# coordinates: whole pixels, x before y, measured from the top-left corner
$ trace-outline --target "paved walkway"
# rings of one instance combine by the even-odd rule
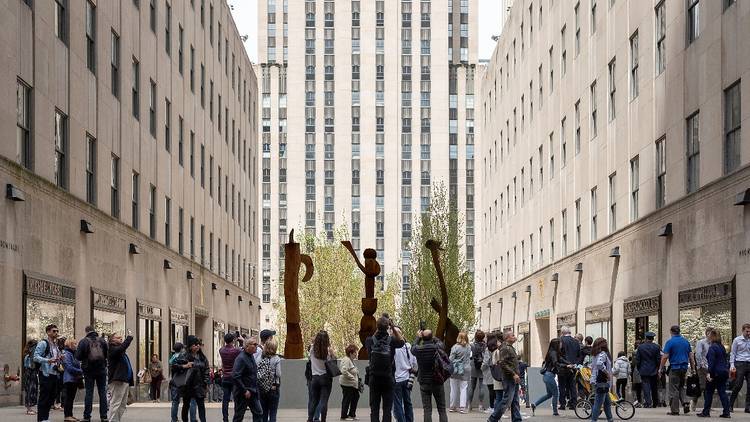
[[[149,404],[139,403],[129,407],[122,422],[169,422],[169,405],[164,403],[158,404]],[[692,414],[678,417],[666,416],[666,409],[637,409],[636,415],[630,420],[636,422],[648,422],[667,421],[682,422],[703,420],[697,418]],[[564,413],[559,417],[553,417],[549,409],[538,410],[535,417],[530,417],[530,411],[522,409],[525,415],[524,420],[544,422],[579,421],[573,413],[569,411]],[[22,407],[0,408],[0,422],[36,422],[36,416],[26,416]],[[279,413],[277,422],[306,422],[306,412],[298,409],[292,410],[281,409]],[[449,413],[449,421],[474,422],[486,421],[487,415],[475,412],[466,414]],[[220,405],[213,403],[207,406],[207,422],[221,422]],[[750,422],[750,414],[744,414],[740,411],[733,414],[733,420]],[[338,415],[341,410],[332,407],[329,411],[329,421],[334,422],[339,420]],[[63,422],[63,416],[61,411],[53,411],[51,422]],[[422,422],[422,409],[415,409],[415,422]],[[359,419],[363,421],[369,420],[369,416],[364,409],[360,409]],[[82,411],[82,406],[77,406],[73,414],[80,418]],[[248,422],[252,420],[248,413],[244,420]],[[432,420],[437,421],[437,415],[434,411]],[[718,416],[719,412],[715,412],[714,417]],[[100,422],[95,417],[94,422]],[[510,421],[508,418],[502,421]]]

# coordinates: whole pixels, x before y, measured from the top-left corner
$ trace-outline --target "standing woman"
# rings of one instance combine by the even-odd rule
[[[729,365],[726,350],[722,344],[720,334],[716,329],[711,329],[708,335],[710,346],[706,356],[708,367],[706,379],[707,383],[704,393],[704,408],[701,413],[696,414],[699,417],[710,417],[710,412],[714,391],[716,390],[719,396],[723,409],[723,411],[720,417],[725,418],[730,418],[730,401],[726,391],[726,386],[729,375]]]
[[[450,362],[454,370],[450,380],[450,404],[449,411],[454,413],[457,409],[462,413],[466,413],[468,384],[471,376],[471,350],[469,346],[468,337],[466,333],[462,331],[457,335],[457,343],[451,348],[450,357]]]
[[[345,350],[346,356],[340,360],[340,367],[341,375],[339,379],[342,391],[342,401],[341,420],[356,420],[356,410],[360,394],[359,389],[359,381],[358,368],[354,362],[357,357],[357,353],[358,349],[355,345],[351,344]]]
[[[191,335],[187,337],[186,346],[184,350],[176,360],[175,364],[188,371],[187,378],[182,392],[183,404],[181,416],[183,422],[188,422],[188,414],[191,403],[194,399],[201,422],[206,422],[205,400],[209,381],[209,366],[208,361],[201,349],[201,340],[195,336]]]
[[[81,367],[81,363],[75,357],[75,353],[77,346],[77,340],[71,338],[66,340],[63,352],[63,361],[64,371],[63,376],[64,400],[63,404],[64,412],[64,420],[74,422],[78,420],[73,417],[73,405],[77,391],[82,382],[83,373]]]
[[[497,348],[497,336],[494,334],[488,334],[486,342],[486,347],[483,353],[482,365],[481,367],[483,384],[487,387],[489,395],[488,407],[485,412],[491,413],[494,407],[495,399],[494,380],[492,376],[490,367],[492,360],[492,354]]]
[[[331,392],[332,382],[332,378],[328,373],[326,366],[326,361],[334,360],[335,356],[331,347],[329,335],[325,330],[320,330],[316,336],[312,347],[309,354],[311,370],[310,395],[310,402],[308,405],[308,421],[315,422],[324,422],[327,414],[328,400]]]
[[[561,343],[559,338],[555,338],[550,341],[547,353],[544,359],[542,369],[543,375],[543,379],[546,389],[546,394],[538,399],[531,406],[533,416],[537,407],[547,400],[552,399],[553,416],[559,416],[558,409],[559,390],[555,379],[560,367],[571,367],[564,359],[561,350]]]
[[[485,334],[482,330],[477,330],[474,336],[474,340],[471,344],[471,359],[472,363],[471,374],[471,379],[468,392],[468,407],[470,411],[473,400],[474,393],[478,388],[478,400],[479,404],[478,408],[481,413],[484,409],[483,404],[484,399],[483,388],[483,382],[484,376],[481,365],[483,361],[484,353],[486,349]]]
[[[263,346],[262,354],[258,366],[260,401],[263,412],[261,422],[276,422],[280,396],[281,368],[281,357],[277,355],[278,344],[274,338],[270,338]],[[267,374],[268,383],[263,382],[266,378],[262,377]],[[267,392],[264,388],[268,388]]]
[[[152,355],[150,364],[148,369],[151,377],[150,388],[150,392],[151,400],[155,403],[160,402],[161,384],[164,378],[163,374],[163,370],[162,363],[160,362],[158,354],[154,353]]]
[[[38,390],[38,370],[33,361],[33,355],[37,344],[36,340],[31,339],[27,341],[24,351],[23,364],[22,389],[24,392],[24,403],[27,415],[36,415],[36,412],[32,409],[37,406]]]
[[[602,409],[603,404],[605,414],[609,422],[613,421],[612,412],[612,405],[609,393],[611,387],[612,369],[612,361],[611,354],[608,348],[608,344],[606,339],[599,337],[593,343],[591,355],[591,367],[592,371],[590,381],[590,385],[594,387],[595,391],[595,398],[591,416],[591,421],[597,421]]]

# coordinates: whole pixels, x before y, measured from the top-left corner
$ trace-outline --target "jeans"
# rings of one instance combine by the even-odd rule
[[[467,395],[468,381],[459,379],[451,378],[450,381],[450,403],[449,407],[453,409],[458,408],[465,409],[467,405]]]
[[[349,386],[342,386],[342,400],[341,419],[344,419],[348,417],[356,418],[356,413],[357,405],[360,395],[359,391],[357,388]]]
[[[400,382],[397,382],[394,389],[393,409],[393,413],[397,422],[413,422],[414,418],[411,397],[411,389],[407,387],[408,380]]]
[[[39,374],[39,396],[37,406],[37,421],[47,421],[49,418],[49,412],[54,403],[54,401],[57,396],[58,376],[44,376],[41,371]]]
[[[445,394],[443,385],[427,384],[420,384],[420,390],[422,403],[424,411],[424,422],[432,422],[432,398],[434,398],[439,417],[439,422],[448,422],[448,417],[446,411]]]
[[[206,422],[205,398],[201,397],[196,397],[189,393],[183,394],[182,398],[183,402],[183,406],[181,412],[181,416],[182,422],[188,422],[188,414],[194,405],[197,409],[198,416],[201,422]]]
[[[150,396],[151,400],[159,400],[161,397],[161,384],[163,380],[163,376],[159,376],[155,378],[152,378],[150,384]]]
[[[747,386],[745,402],[745,411],[750,410],[750,362],[735,361],[736,375],[735,383],[731,393],[730,404],[730,408],[734,408],[735,402],[742,388],[743,383],[747,382]]]
[[[279,406],[280,392],[278,385],[276,388],[268,392],[260,392],[260,402],[262,409],[262,415],[261,422],[276,422],[278,407]]]
[[[511,422],[521,422],[522,420],[519,401],[519,385],[512,380],[510,382],[503,380],[503,395],[496,395],[496,399],[494,409],[492,413],[488,418],[488,422],[498,422],[509,407],[511,412]]]
[[[641,375],[643,395],[644,407],[648,408],[653,407],[657,407],[659,403],[658,392],[658,375],[653,375],[647,376]]]
[[[233,381],[230,379],[222,379],[221,386],[223,391],[222,404],[222,412],[223,422],[228,422],[229,418],[228,413],[229,404],[232,399]]]
[[[561,369],[558,374],[559,390],[559,396],[560,408],[564,408],[567,402],[569,409],[574,409],[577,401],[577,389],[574,372],[566,369]]]
[[[494,389],[494,384],[490,384],[486,385],[488,389],[488,408],[493,408],[495,402],[496,394],[495,390]]]
[[[591,417],[591,421],[597,421],[600,414],[603,406],[605,415],[610,422],[613,420],[612,413],[612,405],[609,393],[609,388],[607,384],[603,387],[595,387],[596,391],[594,403],[592,410]]]
[[[679,413],[680,405],[687,405],[689,402],[686,397],[685,388],[687,369],[671,369],[669,372],[669,404],[672,413]]]
[[[171,422],[178,422],[178,414],[179,404],[181,400],[181,395],[179,389],[171,385],[170,384],[171,402]],[[191,422],[196,422],[196,406],[195,401],[191,401],[189,408],[189,416]]]
[[[470,407],[472,403],[475,391],[478,386],[478,402],[479,406],[482,406],[484,401],[484,394],[482,387],[483,381],[483,377],[472,377],[469,383],[468,398],[468,406]]]
[[[616,381],[616,393],[620,399],[627,399],[627,378],[618,378]]]
[[[635,396],[635,398],[638,403],[642,403],[643,398],[642,395],[642,383],[633,383],[631,387],[632,390]]]
[[[546,388],[546,394],[541,397],[534,402],[534,407],[537,407],[548,399],[552,398],[552,404],[553,414],[558,414],[558,402],[559,394],[558,387],[555,380],[555,374],[550,371],[546,371],[543,376],[543,380]]]
[[[722,415],[730,415],[730,408],[729,399],[726,392],[726,385],[728,378],[728,372],[725,372],[713,377],[711,381],[706,383],[706,387],[704,391],[704,407],[701,413],[709,416],[712,403],[714,391],[718,393],[723,409]]]
[[[263,410],[261,407],[259,397],[257,393],[253,393],[250,399],[246,398],[243,393],[234,393],[235,412],[232,421],[235,422],[242,422],[244,417],[245,412],[249,409],[252,414],[252,418],[253,422],[260,422],[263,415]]]
[[[325,375],[314,375],[310,384],[310,394],[308,406],[308,421],[322,421],[321,417],[327,413],[328,401],[331,392],[332,382],[331,378]]]
[[[63,406],[64,410],[64,414],[65,418],[73,416],[73,406],[75,398],[78,388],[77,383],[70,382],[72,383],[65,383],[64,386],[65,393]]]
[[[381,401],[383,414],[382,419],[383,422],[391,422],[394,397],[394,383],[393,379],[387,379],[383,380],[370,380],[370,422],[381,422],[380,415]]]
[[[93,404],[94,388],[96,385],[99,401],[99,411],[100,419],[105,420],[107,417],[108,410],[107,395],[107,376],[105,372],[102,372],[98,374],[84,374],[84,382],[85,390],[84,403],[83,420],[87,421],[91,419],[92,408]]]

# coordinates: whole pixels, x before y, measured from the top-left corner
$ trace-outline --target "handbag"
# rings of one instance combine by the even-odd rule
[[[173,376],[171,381],[173,386],[178,389],[184,388],[189,378],[189,372],[191,371],[189,368],[188,370],[182,371],[178,373]]]
[[[490,366],[490,369],[493,380],[502,383],[504,380],[503,374],[501,369],[499,365],[495,364]]]
[[[687,377],[686,382],[686,395],[690,397],[701,397],[701,390],[700,386],[699,377],[696,373]]]
[[[326,360],[325,363],[327,375],[332,378],[333,378],[337,377],[341,375],[341,372],[339,368],[338,360],[334,359],[332,360]]]

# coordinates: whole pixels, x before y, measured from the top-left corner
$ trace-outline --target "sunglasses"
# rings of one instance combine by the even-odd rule
[[[52,330],[51,331],[51,332],[56,333],[60,332],[59,331],[58,329],[54,329]]]

